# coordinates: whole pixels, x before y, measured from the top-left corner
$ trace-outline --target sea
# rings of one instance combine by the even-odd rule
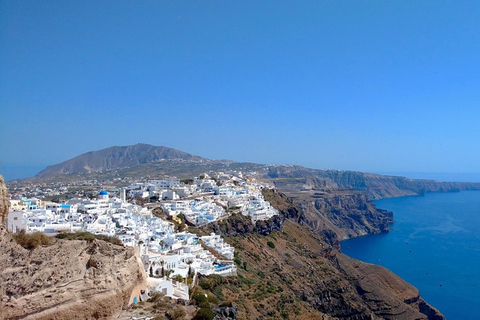
[[[7,182],[12,180],[17,179],[29,178],[34,176],[41,171],[47,167],[47,165],[41,165],[33,164],[31,165],[19,164],[1,163],[0,161],[0,175],[2,175]]]
[[[413,196],[384,199],[375,201],[377,207],[393,211],[395,220],[389,233],[365,236],[341,242],[342,252],[359,260],[384,266],[418,288],[422,297],[429,303],[441,311],[448,320],[463,319],[480,320],[480,191],[463,191],[446,193],[428,193],[422,196]]]

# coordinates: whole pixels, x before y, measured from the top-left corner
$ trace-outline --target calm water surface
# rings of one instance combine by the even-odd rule
[[[432,193],[421,196],[376,200],[377,207],[394,211],[395,222],[390,233],[362,237],[342,242],[342,250],[345,254],[363,261],[382,265],[391,270],[418,288],[423,298],[429,303],[437,308],[449,319],[480,319],[480,191],[465,191],[456,193]]]

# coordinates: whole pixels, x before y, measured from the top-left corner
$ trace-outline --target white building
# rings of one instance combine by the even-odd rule
[[[8,213],[7,224],[7,229],[12,232],[14,233],[18,232],[22,230],[28,231],[27,228],[29,214],[27,212],[23,211],[12,211]]]

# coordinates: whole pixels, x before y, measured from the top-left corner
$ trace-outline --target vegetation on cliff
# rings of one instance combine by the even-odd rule
[[[213,229],[226,235],[226,240],[237,248],[234,260],[238,268],[238,278],[206,277],[201,280],[202,289],[215,296],[219,303],[235,302],[239,319],[318,319],[324,316],[340,319],[370,319],[374,318],[395,319],[443,319],[440,313],[424,302],[416,289],[384,268],[363,263],[346,257],[331,245],[330,239],[326,238],[327,229],[322,233],[311,228],[298,205],[283,193],[273,190],[264,190],[264,195],[280,212],[278,219],[282,223],[276,224],[268,221],[264,224],[278,226],[274,228],[267,228],[268,233],[258,233],[253,225],[245,226],[245,221],[238,216],[234,216],[212,226]]]
[[[324,318],[349,319],[443,319],[443,315],[423,301],[416,289],[384,268],[359,262],[342,255],[338,249],[338,241],[341,237],[387,231],[392,218],[391,213],[379,210],[361,192],[336,189],[320,180],[278,178],[287,194],[274,190],[264,189],[264,197],[281,213],[269,220],[254,222],[238,213],[208,226],[206,232],[214,231],[225,236],[227,241],[237,249],[234,260],[238,268],[238,277],[201,276],[199,285],[192,291],[197,319],[210,319],[215,314],[231,314],[240,319],[315,319]],[[52,246],[40,246],[26,250],[16,244],[3,229],[0,238],[2,277],[8,299],[4,301],[4,309],[13,317],[38,314],[38,319],[48,318],[54,310],[69,318],[105,317],[123,306],[131,289],[142,280],[142,269],[132,250],[83,235],[63,234],[59,237],[74,240],[54,239]],[[172,316],[173,312],[181,319],[183,313],[176,307],[164,309]],[[88,301],[88,309],[82,301]],[[77,299],[81,294],[83,300]]]

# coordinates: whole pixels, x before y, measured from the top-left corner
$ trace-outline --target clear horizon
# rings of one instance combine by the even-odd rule
[[[456,2],[350,1],[295,2],[283,1],[270,2],[167,2],[145,1],[140,4],[127,1],[0,2],[0,108],[2,115],[0,130],[0,164],[35,168],[60,163],[86,152],[118,145],[129,145],[141,142],[166,146],[208,158],[278,164],[290,163],[312,168],[380,172],[480,172],[480,132],[477,128],[480,118],[480,44],[480,2],[466,1]]]

